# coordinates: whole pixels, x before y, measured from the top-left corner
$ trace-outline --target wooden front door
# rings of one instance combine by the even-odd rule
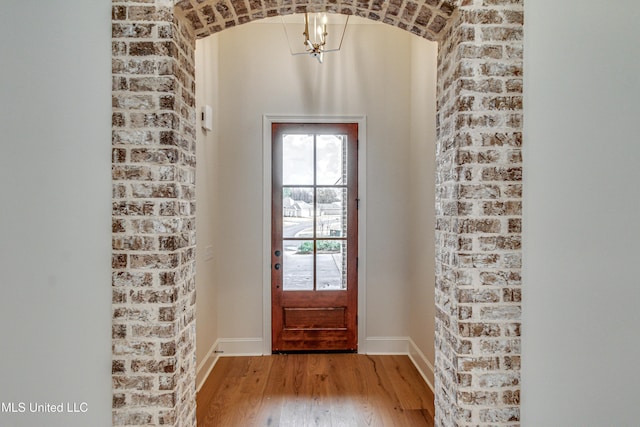
[[[358,205],[357,182],[357,124],[313,124],[273,123],[272,128],[272,241],[271,268],[272,306],[272,352],[333,350],[340,351],[357,351],[357,209]]]

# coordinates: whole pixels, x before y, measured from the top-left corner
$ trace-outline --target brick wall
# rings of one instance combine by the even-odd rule
[[[175,18],[172,1],[114,1],[112,10],[113,134],[113,364],[113,425],[195,425],[195,124],[194,39],[182,21]]]
[[[146,0],[113,0],[113,420],[113,424],[195,426],[195,159],[194,40],[255,19],[287,13],[324,10],[361,16],[401,28],[440,43],[438,62],[438,124],[436,211],[436,420],[437,426],[514,426],[519,424],[521,184],[522,98],[522,0],[397,0],[292,2],[288,0],[180,0]]]
[[[436,203],[436,364],[437,426],[513,426],[519,424],[520,323],[522,179],[522,56],[523,6],[520,0],[465,0],[440,47],[438,62],[438,127]]]

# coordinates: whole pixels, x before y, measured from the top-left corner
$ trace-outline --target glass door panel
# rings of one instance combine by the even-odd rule
[[[340,134],[283,134],[282,163],[283,176],[282,191],[282,209],[283,287],[283,291],[310,290],[346,290],[346,257],[344,253],[346,246],[348,189],[346,184],[347,180],[347,136]]]
[[[316,142],[316,185],[347,185],[346,154],[347,145],[345,135],[317,135]]]
[[[347,211],[346,207],[347,195],[347,188],[318,187],[317,191],[316,237],[327,237],[338,238],[346,236],[347,228]]]
[[[322,291],[333,290],[343,290],[347,288],[346,253],[346,241],[342,240],[316,240],[316,290]]]
[[[312,187],[283,187],[282,192],[283,197],[282,202],[282,238],[314,238],[314,220],[315,216],[314,211],[315,189]]]
[[[282,185],[310,185],[314,184],[314,135],[287,134],[283,136],[282,147],[283,162],[282,167]]]
[[[287,291],[314,290],[314,272],[315,268],[314,255],[314,240],[285,240],[283,247],[284,251],[282,263],[283,273],[283,290]]]

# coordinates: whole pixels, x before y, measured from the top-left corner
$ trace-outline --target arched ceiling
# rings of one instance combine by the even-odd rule
[[[176,8],[187,20],[197,38],[202,38],[234,26],[269,17],[296,13],[324,11],[358,16],[391,25],[408,31],[421,37],[438,42],[446,32],[457,6],[462,0],[316,0],[309,1],[281,0],[176,0]]]

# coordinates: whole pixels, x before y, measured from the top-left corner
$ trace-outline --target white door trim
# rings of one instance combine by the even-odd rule
[[[263,354],[271,354],[271,273],[270,269],[271,259],[271,195],[272,191],[271,178],[271,124],[279,123],[358,123],[358,138],[359,142],[358,161],[358,195],[360,199],[360,205],[358,213],[358,347],[358,353],[366,353],[365,343],[366,333],[366,202],[366,115],[339,115],[335,116],[309,115],[290,115],[264,114],[263,119],[263,148],[262,152],[263,162],[263,271],[262,279],[263,289]]]

